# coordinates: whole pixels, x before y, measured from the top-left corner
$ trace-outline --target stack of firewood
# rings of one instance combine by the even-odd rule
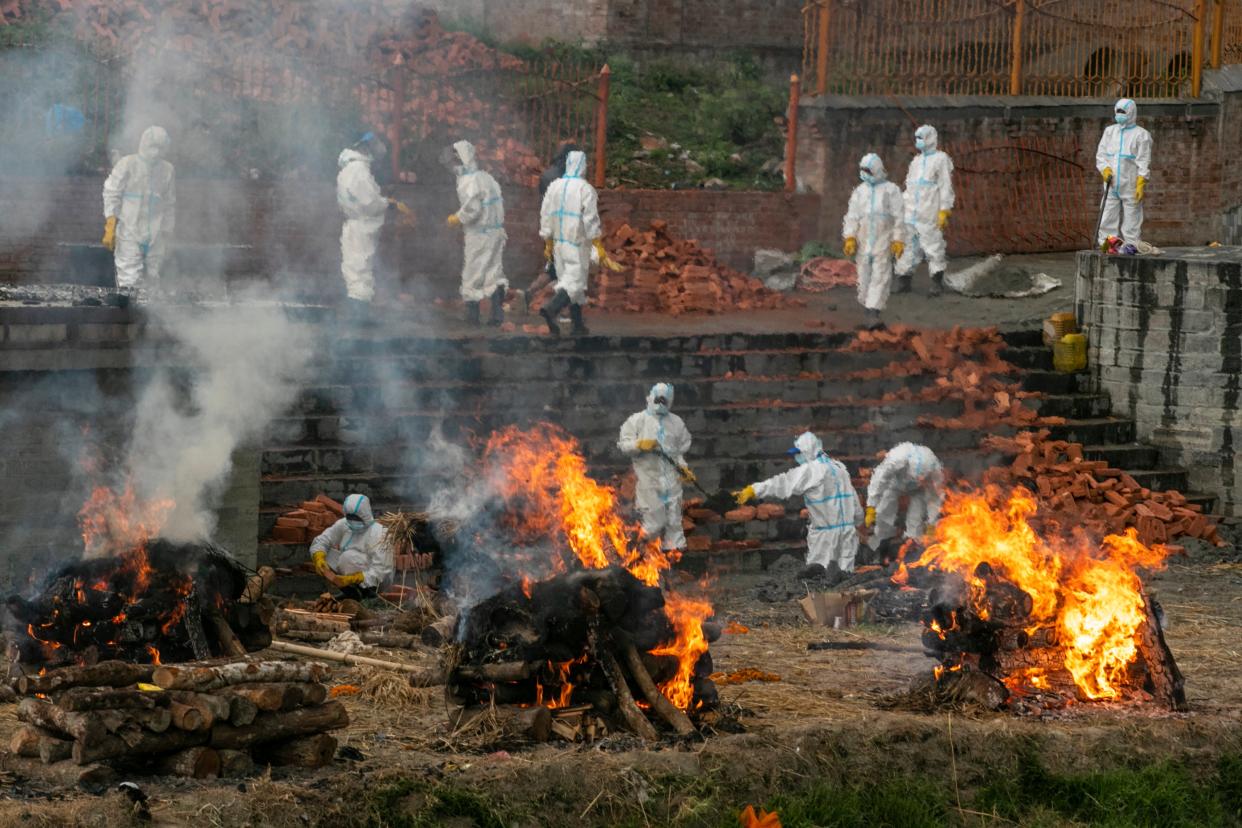
[[[82,767],[102,763],[118,769],[201,778],[247,775],[258,764],[320,767],[333,760],[338,742],[328,732],[348,726],[347,712],[339,701],[328,701],[329,690],[322,682],[329,668],[317,663],[264,661],[156,666],[107,661],[88,666],[67,667],[17,679],[18,718],[26,724],[13,735],[9,749],[17,756],[40,758],[44,764],[71,762]]]

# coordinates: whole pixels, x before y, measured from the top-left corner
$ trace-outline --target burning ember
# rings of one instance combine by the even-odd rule
[[[935,678],[951,672],[978,670],[994,677],[1016,696],[1061,692],[1064,697],[1086,700],[1143,700],[1155,697],[1173,706],[1184,705],[1182,683],[1136,569],[1162,567],[1166,550],[1141,544],[1133,530],[1094,543],[1083,533],[1039,533],[1034,527],[1038,504],[1022,487],[1008,493],[990,486],[982,492],[950,493],[932,544],[910,568],[944,573],[945,578],[932,592],[925,618],[924,645],[942,661]],[[910,571],[900,569],[903,585]]]
[[[654,711],[681,733],[691,728],[683,712],[716,701],[704,622],[714,612],[709,601],[672,590],[664,575],[677,560],[654,543],[642,543],[639,528],[621,517],[615,490],[590,478],[576,440],[554,427],[543,423],[526,432],[512,427],[492,435],[483,453],[483,479],[498,501],[491,517],[506,549],[501,566],[508,584],[469,609],[460,622],[457,639],[463,653],[452,690],[463,705],[541,705],[557,710],[591,706],[617,710],[632,731],[643,732],[640,708]]]

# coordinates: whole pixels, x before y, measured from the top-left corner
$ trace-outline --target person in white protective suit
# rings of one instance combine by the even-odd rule
[[[942,295],[947,260],[944,232],[955,204],[955,196],[952,184],[953,163],[949,155],[938,149],[938,134],[934,127],[922,124],[915,132],[915,145],[920,154],[911,161],[907,174],[904,196],[904,218],[908,243],[904,254],[897,263],[898,283],[896,293],[910,292],[913,272],[922,259],[927,259],[931,280],[930,297]]]
[[[151,126],[142,133],[137,153],[123,157],[115,165],[103,185],[103,202],[105,221],[103,245],[114,253],[117,286],[122,295],[140,298],[159,288],[160,272],[167,250],[167,242],[175,229],[175,168],[163,156],[167,154],[170,142],[167,132],[159,126]]]
[[[394,571],[394,554],[387,541],[385,528],[373,517],[369,497],[354,493],[344,499],[344,516],[317,537],[310,546],[311,558],[316,572],[330,584],[340,590],[343,597],[357,600],[375,596],[378,588],[391,579]]]
[[[371,170],[372,163],[386,156],[386,146],[371,133],[367,133],[354,147],[343,150],[338,158],[337,202],[345,217],[341,233],[342,273],[348,297],[357,310],[371,303],[374,297],[374,267],[379,234],[384,224],[390,200],[384,196]]]
[[[738,504],[743,505],[753,499],[784,499],[794,496],[802,496],[808,513],[807,539],[808,547],[806,565],[818,564],[827,568],[834,560],[843,572],[853,571],[859,543],[857,528],[864,521],[864,512],[846,467],[827,455],[819,438],[810,432],[804,432],[796,440],[790,453],[799,465],[795,468],[747,487],[735,495]]]
[[[868,323],[873,327],[880,327],[880,313],[886,306],[891,287],[894,258],[900,257],[904,250],[905,225],[901,190],[888,180],[884,164],[877,154],[870,153],[861,158],[859,174],[862,183],[852,191],[843,225],[844,252],[846,256],[856,257],[858,276],[858,300],[865,307]]]
[[[689,450],[692,438],[681,418],[670,411],[674,394],[673,387],[666,383],[656,383],[649,392],[645,410],[631,415],[621,427],[618,448],[631,459],[637,480],[636,503],[641,517],[644,536],[650,539],[660,539],[664,550],[684,550],[686,543],[682,523],[682,482],[693,482],[695,478],[685,461],[684,454]]]
[[[464,257],[460,292],[467,309],[467,320],[473,324],[480,323],[480,301],[491,298],[490,325],[503,324],[503,303],[508,286],[503,267],[503,255],[507,238],[504,226],[505,213],[501,187],[490,174],[478,167],[475,149],[469,141],[458,141],[449,150],[448,164],[456,175],[459,210],[447,218],[448,227],[462,227],[464,235]]]
[[[553,262],[556,274],[556,294],[540,310],[552,337],[558,337],[560,333],[557,319],[560,312],[569,305],[572,323],[572,334],[588,334],[582,318],[582,309],[587,299],[588,276],[593,248],[601,265],[615,271],[621,269],[608,255],[603,246],[597,191],[585,178],[587,158],[582,151],[573,151],[568,154],[564,175],[551,184],[544,196],[541,208],[540,236],[545,242],[545,258]]]
[[[1137,105],[1132,99],[1121,99],[1114,105],[1114,123],[1106,127],[1097,148],[1096,167],[1108,187],[1096,244],[1103,245],[1109,236],[1120,236],[1126,244],[1137,245],[1141,240],[1145,191],[1150,169],[1152,149],[1152,138],[1149,132],[1137,124]]]
[[[880,464],[873,470],[868,489],[866,516],[866,527],[875,529],[871,544],[874,549],[882,542],[895,536],[900,497],[906,496],[908,500],[904,538],[917,541],[938,521],[944,497],[944,473],[942,465],[932,450],[924,446],[904,441],[890,450]]]

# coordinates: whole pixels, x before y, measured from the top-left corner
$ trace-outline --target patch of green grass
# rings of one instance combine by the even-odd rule
[[[366,796],[366,817],[363,824],[377,828],[431,828],[442,825],[448,820],[460,820],[477,828],[504,828],[508,823],[497,809],[480,793],[447,785],[431,786],[408,779],[398,779],[369,791]]]

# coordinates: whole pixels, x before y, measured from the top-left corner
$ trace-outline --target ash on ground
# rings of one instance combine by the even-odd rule
[[[848,573],[843,573],[834,561],[826,568],[818,564],[808,566],[793,555],[785,555],[773,563],[767,570],[768,578],[753,589],[752,594],[758,600],[769,603],[781,603],[804,597],[809,592],[829,590],[846,580]]]

